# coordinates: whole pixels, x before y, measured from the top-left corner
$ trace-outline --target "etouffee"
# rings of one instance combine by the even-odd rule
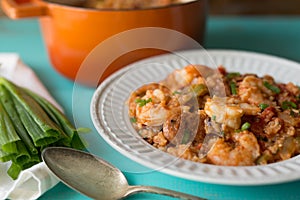
[[[270,75],[259,76],[255,74],[242,74],[238,72],[228,72],[225,67],[221,66],[216,70],[211,69],[204,66],[188,65],[169,74],[167,78],[159,82],[145,85],[132,92],[128,100],[129,114],[132,124],[142,138],[155,147],[178,157],[197,162],[229,166],[240,166],[263,165],[288,159],[300,153],[300,88],[293,83],[279,83]],[[212,96],[209,91],[221,86],[217,82],[217,76],[221,81],[225,96]],[[200,71],[206,73],[205,78],[201,75]]]

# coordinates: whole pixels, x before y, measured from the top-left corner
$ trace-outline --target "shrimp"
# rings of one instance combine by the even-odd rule
[[[192,65],[189,65],[182,69],[180,69],[174,70],[163,82],[162,80],[162,84],[169,88],[173,91],[179,90],[191,84],[204,84],[205,82],[203,78],[198,70],[198,66],[196,69],[196,66]]]
[[[149,103],[148,103],[144,106],[137,106],[136,109],[136,118],[137,122],[148,126],[159,126],[163,124],[168,117],[169,115],[169,110],[159,104],[155,104],[151,102]]]
[[[138,89],[134,92],[131,95],[128,102],[129,106],[129,116],[136,118],[137,123],[149,126],[158,126],[162,125],[171,114],[172,113],[168,105],[171,101],[171,96],[170,91],[166,87],[159,84],[148,84]],[[175,102],[173,99],[172,103],[172,107],[176,107]]]
[[[243,110],[244,114],[249,115],[257,115],[261,110],[258,106],[249,104],[247,103],[240,103],[239,105],[242,110]]]
[[[216,142],[212,147],[208,153],[207,158],[210,163],[218,165],[233,166],[244,166],[255,165],[255,161],[260,155],[260,147],[256,138],[252,132],[246,131],[241,132],[237,133],[233,133],[231,138],[235,143],[237,145],[233,146],[230,142],[224,140],[224,138],[218,138]]]
[[[206,114],[217,122],[217,123],[221,123],[225,126],[227,126],[234,129],[238,129],[240,127],[241,123],[241,118],[243,115],[243,110],[238,106],[240,105],[230,104],[226,104],[226,98],[222,98],[214,97],[212,99],[208,99],[206,103],[205,104],[204,110]]]
[[[269,90],[263,86],[263,80],[252,75],[247,75],[239,85],[238,90],[238,94],[243,102],[250,103],[248,104],[253,104],[257,106],[262,102],[270,104],[271,103],[266,97],[270,95],[271,95]]]
[[[286,84],[286,88],[289,92],[295,96],[299,96],[300,94],[300,90],[298,86],[290,82]]]
[[[148,84],[143,86],[139,88],[133,92],[131,94],[128,100],[129,111],[129,115],[132,117],[136,115],[136,106],[137,106],[136,102],[135,102],[137,98],[142,98],[146,93],[146,91],[151,90],[152,90],[156,89],[160,87],[159,84],[154,83],[152,84]]]
[[[147,104],[140,106],[142,105],[137,105],[136,108],[136,117],[138,122],[149,126],[158,126],[163,124],[168,117],[170,111],[165,106],[166,97],[163,92],[159,89],[154,89],[156,90],[148,90],[145,95],[141,98]]]

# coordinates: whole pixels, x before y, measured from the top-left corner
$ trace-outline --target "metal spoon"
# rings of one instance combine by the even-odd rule
[[[129,186],[127,180],[120,170],[92,154],[86,152],[64,147],[47,147],[42,153],[42,159],[51,171],[63,182],[70,187],[85,195],[94,199],[103,199],[110,200],[123,198],[135,193],[144,192],[159,194],[165,195],[178,198],[194,200],[203,200],[203,198],[161,188],[149,186]]]

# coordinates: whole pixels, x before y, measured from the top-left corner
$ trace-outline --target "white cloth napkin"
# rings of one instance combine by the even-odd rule
[[[48,190],[57,184],[59,181],[52,173],[43,162],[40,163],[28,169],[21,172],[17,180],[13,180],[8,176],[6,172],[10,165],[10,162],[6,163],[0,163],[0,199],[25,200],[36,199]],[[18,54],[12,53],[0,53],[0,75],[12,81],[16,84],[20,85],[29,89],[39,94],[48,100],[62,110],[60,106],[54,100],[38,78],[31,68],[22,63]]]

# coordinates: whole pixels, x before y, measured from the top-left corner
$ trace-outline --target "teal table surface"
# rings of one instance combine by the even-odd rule
[[[91,99],[95,89],[78,85],[60,75],[52,67],[47,54],[40,31],[38,21],[34,19],[12,21],[6,18],[0,18],[0,52],[14,52],[19,53],[23,61],[33,69],[56,100],[64,109],[67,116],[72,119],[77,127],[89,127],[93,131],[86,136],[90,141],[90,145],[97,154],[121,169],[128,166],[144,168],[116,151],[105,142],[97,133],[93,126],[90,116],[89,108]],[[231,49],[252,51],[274,55],[300,62],[300,17],[209,17],[207,25],[206,36],[204,46],[208,49]],[[163,187],[188,193],[211,199],[300,199],[300,181],[291,182],[271,185],[255,186],[235,186],[221,185],[190,181],[165,174],[158,171],[146,171],[148,173],[135,173],[123,171],[129,183],[133,185],[152,185]],[[59,183],[40,197],[40,200],[55,199],[61,199],[84,200],[89,198],[74,191],[63,184]],[[149,194],[136,194],[127,199],[170,199],[172,198]],[[80,94],[80,99],[76,94]]]

